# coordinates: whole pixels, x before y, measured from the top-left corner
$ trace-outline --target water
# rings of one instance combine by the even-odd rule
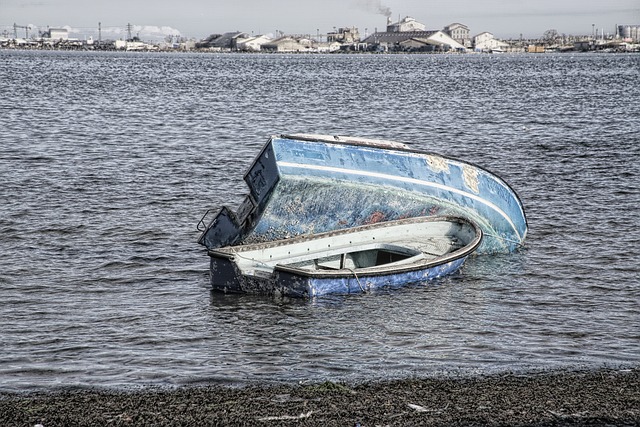
[[[640,175],[640,55],[596,54],[508,55],[234,55],[95,53],[0,51],[0,391],[42,389],[76,386],[135,387],[148,385],[320,381],[362,381],[386,378],[611,366],[637,366],[640,362],[640,225],[638,218]],[[476,163],[502,176],[521,196],[531,225],[525,248],[514,254],[472,258],[459,274],[422,286],[372,294],[298,301],[210,293],[206,252],[197,243],[196,224],[207,209],[226,203],[236,207],[246,190],[241,177],[270,134],[296,132],[338,134],[395,140]]]

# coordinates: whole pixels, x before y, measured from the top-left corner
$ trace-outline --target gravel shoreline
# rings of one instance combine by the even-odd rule
[[[109,390],[70,390],[46,393],[0,393],[0,426],[99,426],[226,425],[387,426],[425,425],[430,426],[480,425],[485,426],[522,426],[591,425],[640,426],[640,368],[590,371],[560,371],[524,375],[511,373],[507,374],[458,378],[430,378],[372,382],[354,385],[327,383],[306,385],[227,387],[222,386],[184,387],[175,389]]]

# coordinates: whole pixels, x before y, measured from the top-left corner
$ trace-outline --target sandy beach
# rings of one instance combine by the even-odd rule
[[[274,386],[225,387],[221,386],[185,387],[175,389],[111,390],[69,390],[46,393],[0,394],[0,426],[54,426],[111,425],[159,426],[164,425],[227,425],[390,426],[417,425],[439,426],[470,425],[548,426],[555,425],[603,425],[626,426],[640,425],[640,368],[590,371],[558,371],[523,375],[514,373],[476,377],[413,379],[366,383],[354,385],[327,382],[317,384]]]

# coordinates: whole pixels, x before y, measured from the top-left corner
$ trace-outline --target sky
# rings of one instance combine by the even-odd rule
[[[72,38],[98,37],[98,23],[102,23],[102,39],[123,39],[127,37],[127,25],[131,23],[132,35],[148,41],[163,39],[167,36],[178,36],[200,40],[211,34],[240,31],[250,34],[307,34],[313,36],[325,34],[341,27],[357,27],[361,36],[386,29],[387,15],[394,22],[409,15],[431,30],[438,30],[452,23],[461,23],[469,27],[472,36],[487,31],[499,38],[539,38],[548,30],[556,30],[559,34],[590,35],[595,28],[598,33],[615,34],[615,26],[619,24],[640,25],[640,0],[356,0],[162,0],[146,1],[124,0],[0,0],[0,37],[5,31],[10,38],[14,33],[14,24],[31,27],[29,35],[52,28],[67,28]],[[18,27],[18,37],[25,37],[25,30]]]

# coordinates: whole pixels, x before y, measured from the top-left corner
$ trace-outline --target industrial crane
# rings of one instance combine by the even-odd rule
[[[20,26],[14,23],[13,28],[14,26],[14,38],[17,39],[18,37],[18,33],[17,35],[18,28],[24,29],[25,31],[25,39],[28,39],[28,31],[32,28],[29,26]]]

